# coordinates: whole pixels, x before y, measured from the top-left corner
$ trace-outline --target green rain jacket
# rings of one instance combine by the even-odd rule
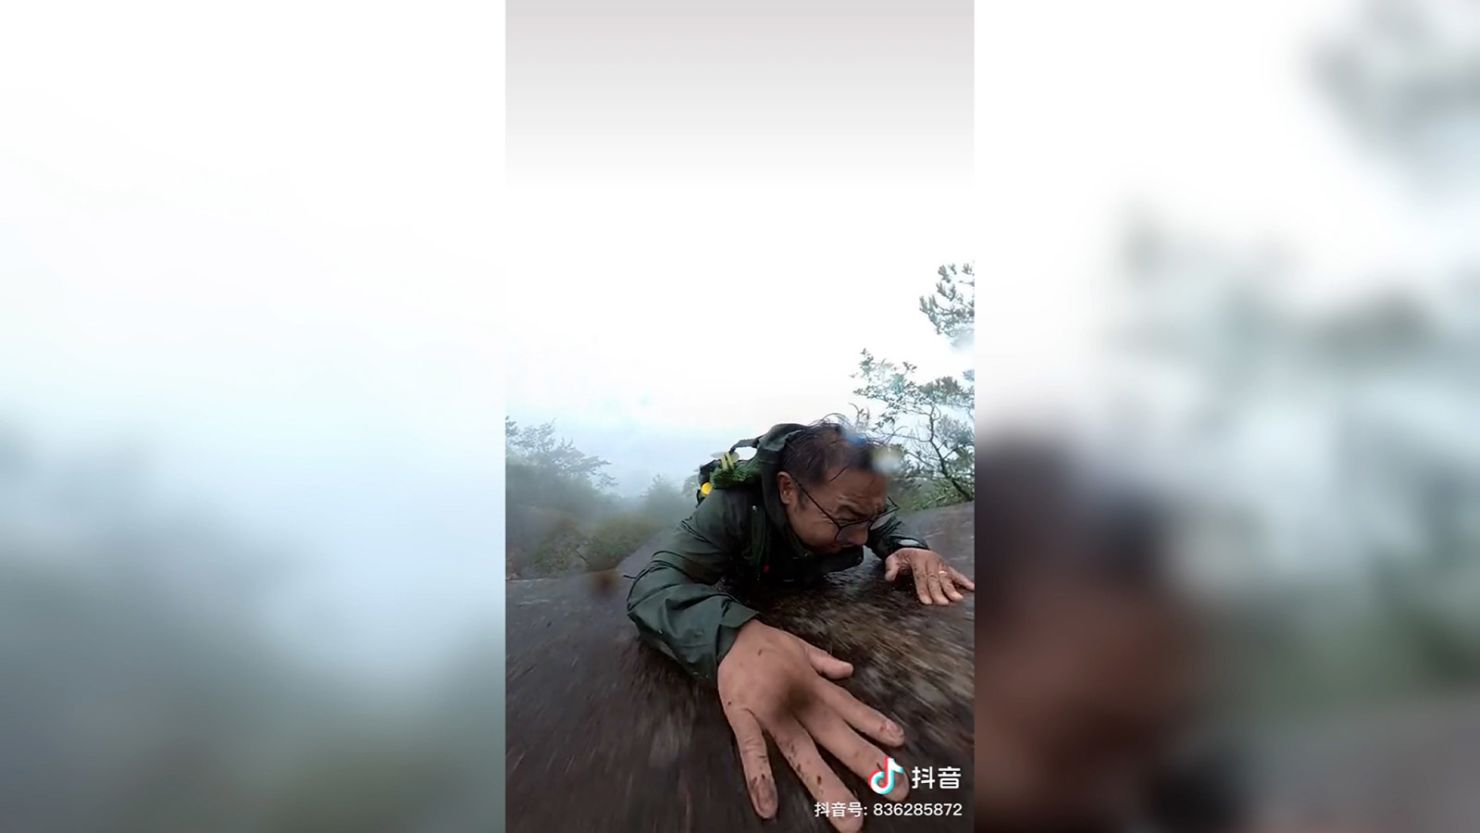
[[[713,585],[726,576],[772,584],[802,583],[860,564],[863,558],[862,547],[847,548],[835,554],[811,553],[792,532],[777,492],[776,479],[781,449],[799,424],[776,425],[758,440],[756,454],[749,462],[759,475],[753,481],[729,488],[715,488],[686,520],[667,536],[649,563],[636,578],[628,594],[627,609],[643,640],[679,662],[690,673],[712,683],[716,681],[718,666],[733,643],[740,627],[758,614]],[[876,523],[866,543],[881,559],[904,547],[929,547],[925,540],[912,532],[893,514]]]

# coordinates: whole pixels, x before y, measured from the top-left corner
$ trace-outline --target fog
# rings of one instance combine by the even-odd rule
[[[3,737],[7,823],[35,830],[285,829],[480,828],[501,817],[500,760],[502,491],[500,295],[488,233],[495,225],[501,132],[497,107],[469,107],[502,68],[486,40],[498,37],[498,11],[457,4],[401,9],[294,3],[210,12],[180,3],[59,3],[8,10],[0,27],[0,342],[1,563],[8,677]]]
[[[978,326],[979,436],[1011,428],[1054,430],[1158,484],[1178,509],[1189,573],[1236,639],[1240,713],[1249,738],[1257,814],[1267,823],[1351,829],[1448,830],[1475,826],[1468,790],[1453,774],[1472,767],[1459,740],[1476,725],[1480,672],[1474,601],[1480,589],[1475,539],[1480,473],[1470,425],[1476,406],[1476,223],[1480,206],[1473,87],[1479,17],[1462,4],[1341,2],[1209,8],[1145,1],[1083,10],[1071,26],[1021,5],[978,19],[979,112],[1016,128],[979,139],[978,160],[990,229],[1016,227],[982,251]],[[993,277],[1031,272],[1056,278],[1023,289],[1015,306]]]

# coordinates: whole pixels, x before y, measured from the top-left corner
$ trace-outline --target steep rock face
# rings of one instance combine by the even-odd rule
[[[712,688],[693,681],[670,660],[639,642],[624,609],[629,580],[653,554],[649,545],[625,559],[616,574],[509,582],[508,587],[508,819],[511,832],[620,831],[667,833],[690,831],[817,831],[831,829],[777,750],[771,750],[781,803],[776,822],[765,824],[751,810],[733,740]],[[902,723],[909,740],[894,756],[906,767],[960,768],[960,789],[915,789],[906,803],[961,803],[960,817],[911,818],[870,815],[865,830],[970,830],[974,599],[946,608],[920,605],[907,579],[897,586],[883,581],[881,561],[869,555],[864,563],[805,593],[748,601],[761,609],[764,620],[798,635],[855,664],[855,675],[843,684],[858,697]],[[973,574],[973,507],[967,504],[918,513],[913,523],[962,573]],[[864,808],[890,803],[875,796],[860,777],[834,766]]]

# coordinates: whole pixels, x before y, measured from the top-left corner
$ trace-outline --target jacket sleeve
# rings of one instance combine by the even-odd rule
[[[884,559],[899,549],[907,547],[924,548],[928,549],[929,545],[924,537],[916,533],[903,521],[899,518],[897,512],[887,517],[870,531],[867,545],[880,559]]]
[[[643,640],[680,663],[689,673],[714,684],[719,664],[732,645],[740,627],[758,614],[714,586],[732,561],[740,557],[746,544],[748,504],[743,494],[717,489],[668,538],[635,580],[627,597],[627,611]]]

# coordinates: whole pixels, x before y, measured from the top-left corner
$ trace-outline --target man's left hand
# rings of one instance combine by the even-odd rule
[[[922,604],[929,605],[934,604],[947,605],[954,601],[961,602],[964,598],[959,589],[974,590],[974,582],[947,564],[940,554],[928,549],[906,547],[898,550],[885,559],[885,579],[892,582],[903,572],[913,573],[917,594]]]

